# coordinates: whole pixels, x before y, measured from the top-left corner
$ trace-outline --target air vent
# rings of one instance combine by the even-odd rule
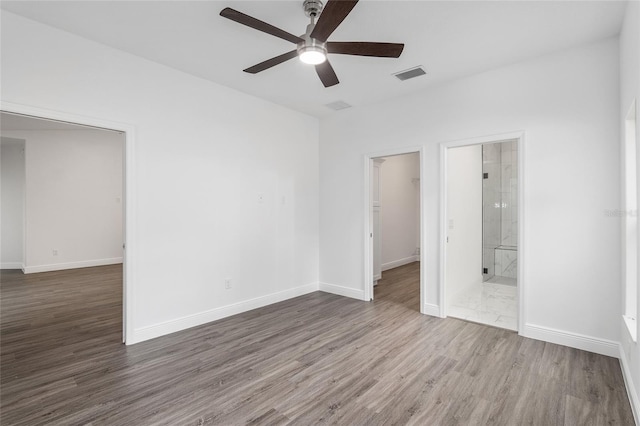
[[[351,105],[343,101],[338,101],[324,105],[327,107],[334,110],[340,110],[348,108],[349,108],[353,105]]]
[[[426,71],[421,67],[423,66],[418,66],[413,68],[406,70],[393,74],[396,77],[400,80],[403,81],[423,75],[426,75]]]

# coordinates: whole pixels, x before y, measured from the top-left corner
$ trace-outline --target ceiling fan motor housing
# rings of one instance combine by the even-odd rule
[[[321,12],[323,7],[323,3],[319,0],[304,0],[303,4],[304,12],[307,17],[316,18]]]
[[[326,43],[318,41],[310,36],[315,27],[315,20],[322,10],[323,5],[321,1],[317,0],[304,0],[303,6],[306,16],[310,17],[311,21],[307,26],[305,34],[304,34],[299,37],[303,40],[297,44],[297,50],[299,58],[305,63],[316,64],[324,62],[327,54]]]
[[[314,64],[325,62],[327,53],[326,44],[315,39],[310,37],[310,35],[316,25],[312,23],[307,26],[306,33],[300,37],[304,40],[297,44],[297,50],[298,54],[302,59],[302,55],[307,52],[313,52],[324,57],[324,59],[319,59],[321,62],[310,62]],[[316,57],[320,58],[320,56]]]

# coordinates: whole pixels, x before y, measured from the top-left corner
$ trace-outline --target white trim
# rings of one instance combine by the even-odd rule
[[[640,401],[637,390],[634,385],[632,375],[624,348],[621,343],[619,346],[619,358],[620,360],[622,373],[633,414],[636,425],[640,425]]]
[[[364,223],[363,234],[364,246],[363,250],[364,256],[364,281],[363,285],[364,289],[362,300],[369,301],[373,299],[373,272],[372,268],[373,248],[371,235],[372,231],[372,212],[370,207],[371,201],[371,185],[370,185],[374,158],[415,153],[419,153],[420,161],[420,176],[421,182],[424,182],[425,176],[425,150],[423,146],[417,147],[395,148],[364,154],[364,161],[364,200],[363,211]],[[420,229],[421,247],[427,247],[425,221],[425,215],[426,185],[420,185]],[[426,300],[426,288],[424,268],[420,268],[420,301],[421,313]],[[425,250],[421,250],[420,260],[424,266],[426,257]]]
[[[309,284],[243,301],[175,319],[152,325],[135,329],[132,335],[128,337],[127,344],[132,344],[144,341],[211,322],[234,315],[283,301],[306,294],[318,291],[318,283],[314,282]]]
[[[440,192],[439,196],[440,208],[440,230],[439,234],[440,246],[440,264],[438,290],[438,302],[439,312],[438,316],[441,318],[447,318],[445,299],[446,284],[447,246],[447,226],[446,224],[448,212],[447,203],[447,195],[448,181],[447,177],[448,151],[448,147],[441,143],[440,146]]]
[[[25,274],[46,272],[91,267],[108,265],[119,264],[123,263],[123,257],[119,257],[115,258],[96,259],[81,261],[62,263],[23,267],[23,271]]]
[[[319,285],[319,290],[324,292],[342,296],[365,301],[370,301],[365,296],[365,292],[359,289],[355,289],[338,285],[320,282]]]
[[[635,343],[637,343],[637,320],[634,318],[624,315],[623,314],[622,318],[630,338]]]
[[[125,164],[124,169],[125,191],[124,197],[125,203],[124,231],[126,248],[124,252],[123,293],[123,342],[129,343],[128,336],[132,335],[134,329],[133,318],[133,312],[135,312],[135,264],[133,260],[136,259],[136,216],[137,212],[135,191],[136,185],[135,139],[136,129],[134,125],[126,123],[112,121],[27,105],[13,103],[0,100],[0,110],[6,112],[27,115],[40,118],[62,121],[116,131],[125,133]]]
[[[418,255],[415,255],[408,257],[389,262],[385,263],[381,265],[381,270],[384,271],[405,265],[418,261],[420,261],[420,256]]]
[[[421,313],[426,314],[425,308],[428,306],[427,299],[426,268],[427,257],[425,248],[430,246],[431,242],[427,237],[427,231],[426,213],[427,215],[426,201],[428,196],[427,189],[428,185],[425,184],[426,180],[427,161],[424,147],[422,147],[420,151],[419,177],[421,182],[419,187],[420,193],[419,206],[420,204],[420,250],[419,255],[421,264],[420,271],[420,301]]]
[[[439,317],[446,318],[446,269],[447,203],[446,192],[448,183],[447,178],[447,159],[449,148],[459,147],[511,140],[516,140],[518,145],[518,237],[517,260],[518,265],[517,280],[518,302],[518,317],[519,331],[522,324],[526,323],[525,307],[526,293],[525,269],[526,265],[525,252],[526,247],[525,240],[525,149],[525,131],[520,131],[511,132],[440,143],[440,253],[439,290]]]
[[[5,263],[0,263],[0,269],[24,269],[24,266],[22,262],[3,262]]]
[[[434,304],[426,303],[423,308],[423,313],[427,315],[438,317],[440,317],[440,308],[438,305]]]
[[[518,304],[518,326],[526,324],[526,288],[527,290],[525,275],[526,268],[528,264],[525,255],[527,248],[525,241],[526,234],[525,227],[526,204],[525,199],[525,187],[526,179],[525,174],[526,138],[523,130],[518,139],[518,151],[517,155],[518,167],[518,180],[517,184],[518,196],[518,234],[517,257],[517,282]]]
[[[465,139],[450,141],[441,142],[440,145],[447,148],[460,147],[472,145],[484,144],[519,139],[524,135],[524,131],[513,131],[504,133],[482,136]]]
[[[637,342],[637,326],[635,318],[638,314],[638,251],[639,247],[638,229],[635,230],[633,237],[630,237],[632,228],[637,228],[638,221],[635,215],[625,215],[621,221],[622,231],[622,254],[621,258],[622,268],[622,305],[623,319],[633,341]],[[637,123],[636,115],[638,111],[634,97],[622,121],[622,129],[621,168],[622,178],[621,182],[623,209],[628,212],[638,208],[638,195],[637,191],[638,177],[638,153],[639,142],[636,138],[636,129],[629,122]],[[629,180],[628,169],[630,156],[627,154],[634,154],[635,158],[631,160],[634,178]],[[628,299],[629,287],[634,288],[631,306]],[[633,181],[634,188],[629,188],[628,182]],[[630,190],[636,188],[631,197],[629,195]],[[627,260],[632,260],[631,265]],[[632,152],[628,152],[630,147]]]
[[[365,218],[363,231],[364,235],[364,244],[363,248],[364,258],[364,285],[363,300],[368,301],[373,300],[373,292],[374,279],[377,285],[378,278],[373,273],[373,210],[371,206],[371,181],[373,174],[373,161],[372,157],[365,155],[364,158],[364,202],[363,209]],[[368,285],[371,281],[371,286]]]
[[[520,330],[520,335],[525,337],[570,347],[608,356],[618,358],[620,354],[620,343],[611,340],[601,339],[576,333],[569,332],[532,324],[525,324]]]

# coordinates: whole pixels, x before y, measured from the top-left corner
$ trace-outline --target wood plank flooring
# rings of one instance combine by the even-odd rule
[[[382,277],[374,288],[374,299],[387,301],[401,305],[408,309],[420,312],[420,262],[414,262],[382,272]]]
[[[121,345],[121,266],[102,267],[28,275],[4,270],[0,277],[1,314],[0,423],[4,425],[278,425],[282,424],[397,425],[633,425],[633,421],[618,360],[573,349],[520,337],[514,332],[461,321],[424,316],[390,296],[379,294],[373,304],[318,292],[132,346]]]

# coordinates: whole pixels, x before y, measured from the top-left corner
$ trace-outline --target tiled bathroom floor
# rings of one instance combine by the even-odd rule
[[[486,282],[477,284],[459,296],[449,304],[447,315],[453,317],[512,330],[517,331],[517,289],[515,279],[503,277],[495,277]]]

